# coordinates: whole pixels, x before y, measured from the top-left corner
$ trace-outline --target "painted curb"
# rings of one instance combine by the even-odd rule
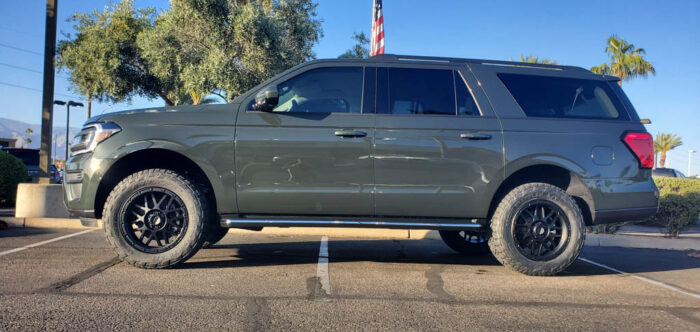
[[[81,229],[90,228],[94,227],[84,227],[81,223],[80,219],[72,218],[24,218],[4,217],[0,217],[0,220],[8,224],[9,227],[13,228],[18,227],[47,228]]]

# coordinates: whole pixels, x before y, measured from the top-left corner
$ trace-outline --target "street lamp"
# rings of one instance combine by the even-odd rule
[[[688,150],[688,167],[686,175],[689,176],[691,176],[691,159],[692,153],[694,153],[697,151],[693,150]]]
[[[70,106],[81,107],[85,106],[82,103],[78,102],[71,101],[65,102],[60,100],[56,100],[55,99],[54,104],[59,105],[66,105],[67,109],[66,133],[66,144],[65,161],[66,163],[69,157],[69,128],[70,110]]]

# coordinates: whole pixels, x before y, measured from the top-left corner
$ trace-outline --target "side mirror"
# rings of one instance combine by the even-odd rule
[[[256,94],[255,101],[253,105],[253,109],[255,110],[268,112],[272,111],[279,101],[278,91],[276,86],[272,85],[265,88]]]

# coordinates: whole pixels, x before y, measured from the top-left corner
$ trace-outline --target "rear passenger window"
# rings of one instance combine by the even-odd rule
[[[610,119],[628,120],[629,118],[623,106],[607,82],[602,81],[579,79],[502,73],[498,76],[523,110],[527,116],[538,117],[571,118]]]
[[[389,113],[405,115],[429,114],[456,115],[454,88],[454,81],[453,72],[449,70],[416,69],[400,68],[389,68],[388,73],[388,79]]]
[[[363,67],[328,67],[307,71],[278,85],[279,102],[272,112],[319,113],[360,113],[362,104]]]

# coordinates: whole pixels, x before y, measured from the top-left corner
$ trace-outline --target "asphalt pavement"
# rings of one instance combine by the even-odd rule
[[[556,277],[529,277],[506,269],[490,256],[462,255],[453,252],[438,240],[400,240],[338,239],[316,236],[229,235],[212,248],[205,249],[177,268],[165,270],[142,270],[120,262],[106,244],[101,230],[90,231],[51,229],[12,228],[0,231],[0,330],[212,330],[485,330],[649,330],[700,331],[700,261],[693,252],[609,247],[585,247],[580,260]]]

